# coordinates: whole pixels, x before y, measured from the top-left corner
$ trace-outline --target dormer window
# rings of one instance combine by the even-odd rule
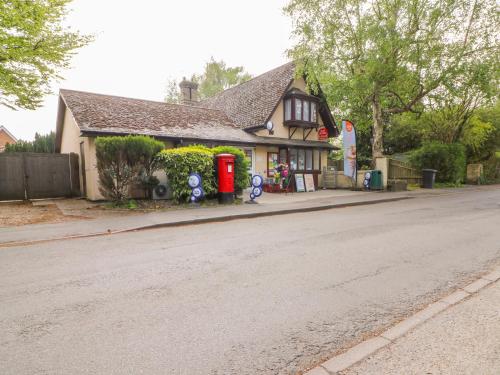
[[[302,100],[297,98],[295,98],[295,119],[300,120],[302,120]]]
[[[285,121],[291,120],[292,118],[292,99],[286,99],[285,102]]]
[[[317,117],[318,99],[315,97],[297,89],[293,89],[288,92],[284,99],[284,125],[288,126],[310,128],[318,127]]]

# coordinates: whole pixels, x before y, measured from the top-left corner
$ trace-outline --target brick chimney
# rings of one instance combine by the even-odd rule
[[[198,84],[194,82],[186,80],[185,76],[182,81],[179,84],[180,89],[181,93],[181,103],[183,104],[190,105],[194,104],[199,101],[198,96]]]

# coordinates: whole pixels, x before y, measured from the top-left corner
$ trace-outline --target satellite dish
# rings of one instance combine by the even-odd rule
[[[274,127],[274,123],[273,125],[272,121],[268,121],[266,124],[266,128],[268,131],[272,131]]]

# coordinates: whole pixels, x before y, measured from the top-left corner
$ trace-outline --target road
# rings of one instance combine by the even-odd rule
[[[429,198],[420,198],[383,204],[186,227],[151,230],[86,239],[52,242],[23,247],[0,249],[0,368],[2,374],[295,374],[330,356],[343,347],[383,329],[409,314],[471,280],[500,262],[500,191],[499,187]]]

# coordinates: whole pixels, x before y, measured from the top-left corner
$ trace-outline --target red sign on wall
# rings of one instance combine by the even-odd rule
[[[328,139],[329,136],[327,128],[323,127],[318,130],[318,139],[320,140],[324,140]]]

